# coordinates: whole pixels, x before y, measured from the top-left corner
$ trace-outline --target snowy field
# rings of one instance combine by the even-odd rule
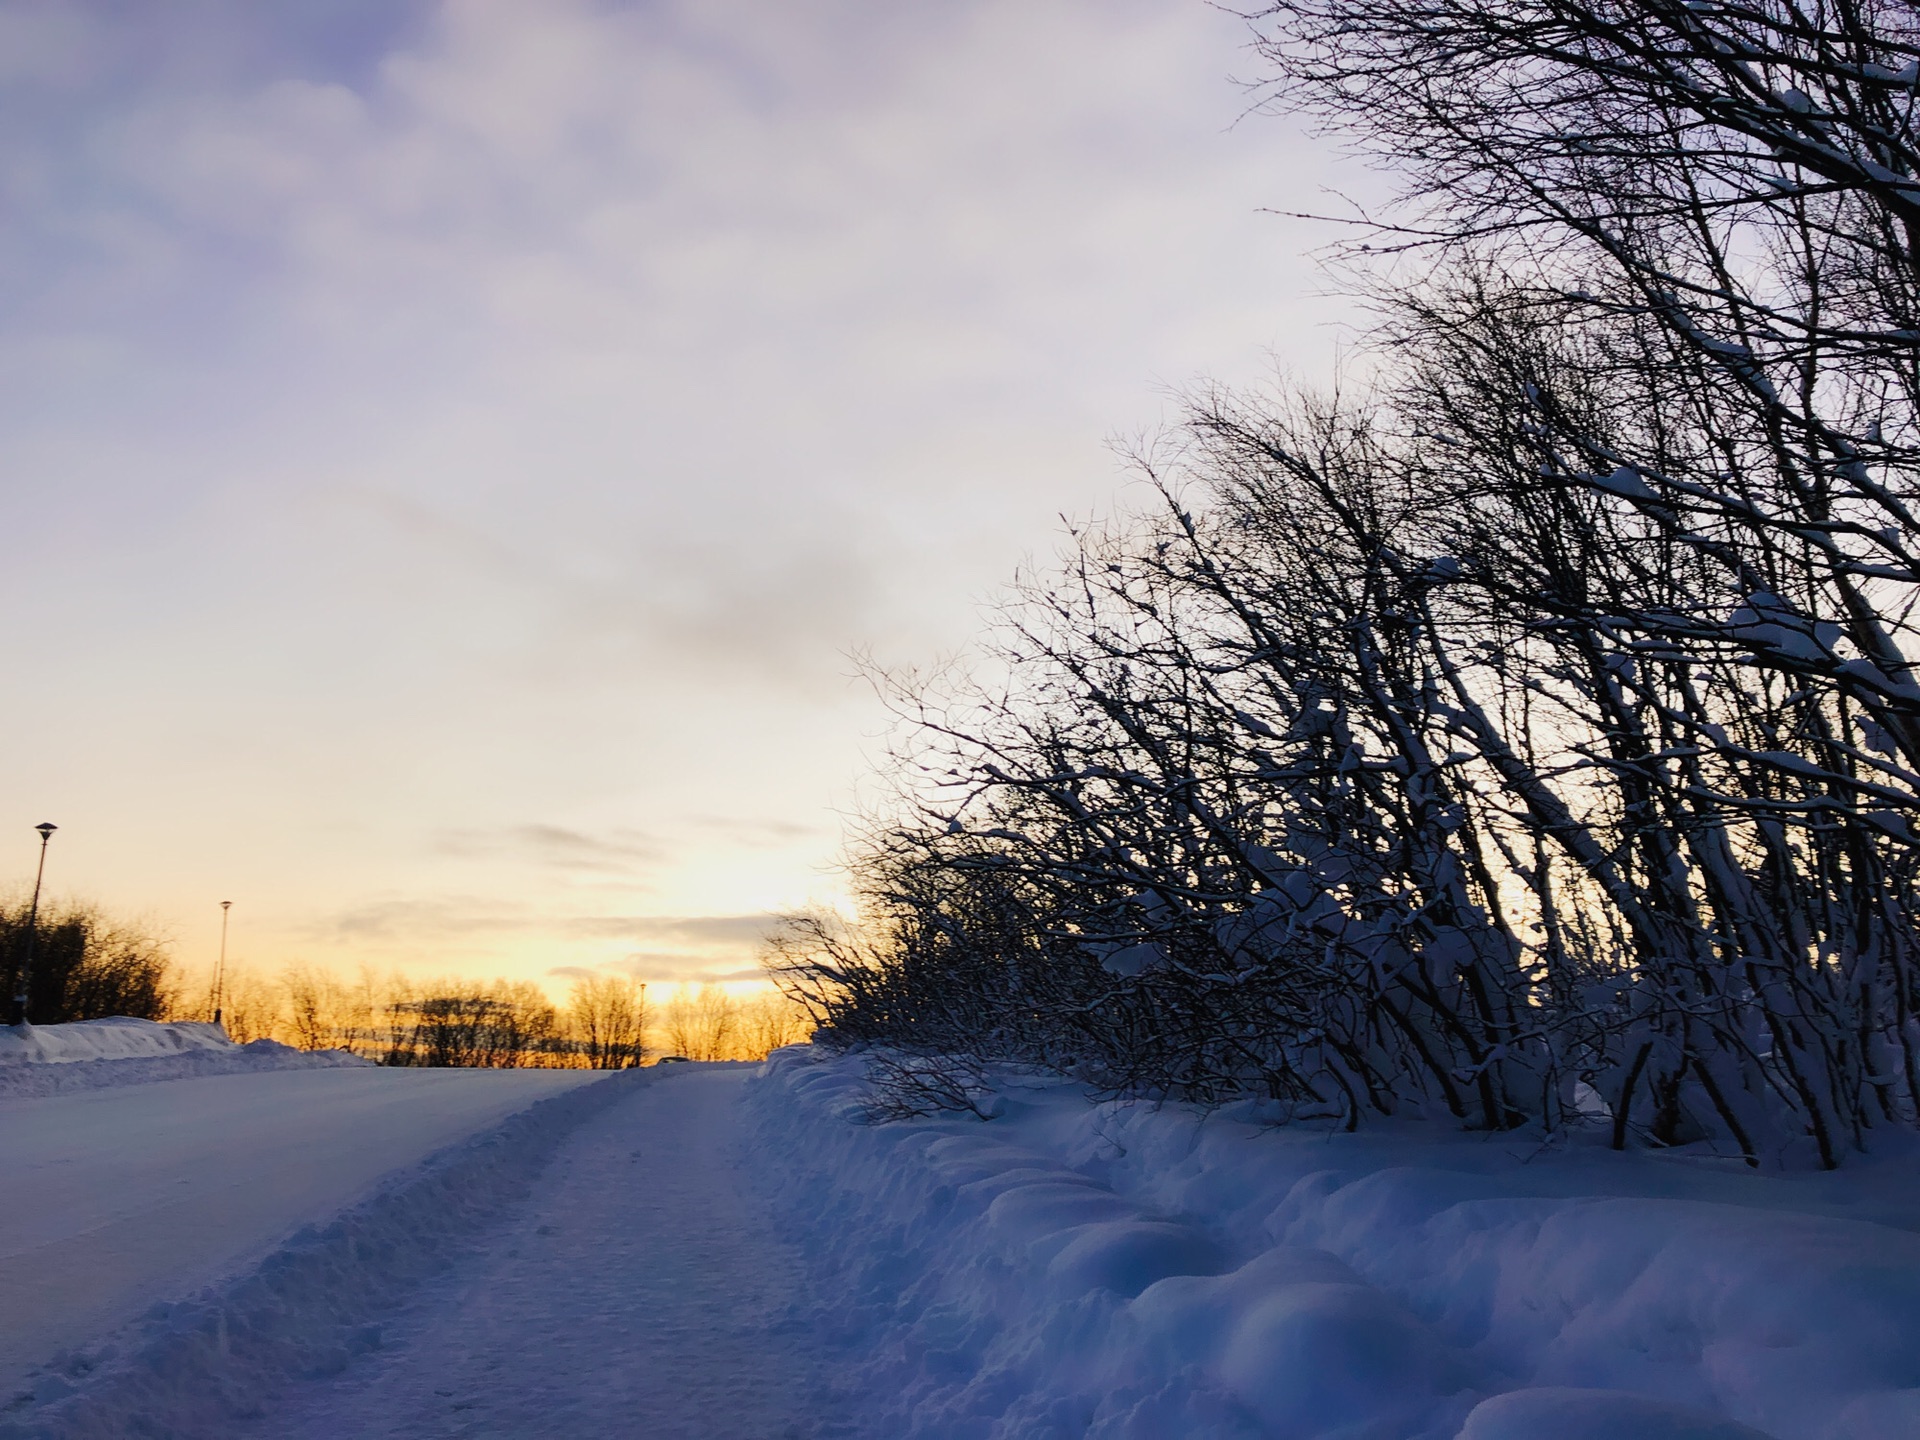
[[[1073,1083],[1003,1072],[979,1103],[996,1116],[871,1123],[862,1062],[796,1047],[761,1068],[692,1065],[620,1074],[339,1070],[225,1076],[4,1103],[4,1213],[33,1223],[5,1242],[15,1402],[0,1413],[0,1436],[455,1437],[642,1433],[691,1440],[1750,1440],[1912,1440],[1920,1425],[1920,1152],[1883,1153],[1836,1173],[1760,1175],[1711,1156],[1630,1154],[1412,1127],[1351,1135],[1262,1126],[1258,1115],[1090,1102]],[[33,1312],[65,1325],[64,1354],[23,1373],[54,1341]]]

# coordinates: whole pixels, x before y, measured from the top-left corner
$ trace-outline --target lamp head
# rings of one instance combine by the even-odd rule
[[[49,822],[44,822],[33,828],[43,837],[43,842],[50,838],[51,834],[59,827]]]

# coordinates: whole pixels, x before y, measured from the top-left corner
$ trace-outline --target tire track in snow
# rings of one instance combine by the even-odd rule
[[[300,1385],[250,1435],[305,1440],[465,1437],[636,1434],[675,1440],[798,1440],[842,1434],[819,1355],[796,1316],[803,1289],[800,1259],[774,1228],[740,1168],[738,1103],[748,1069],[688,1069],[637,1090],[570,1136],[526,1205],[490,1241],[487,1250],[432,1286],[386,1327],[386,1347],[331,1380]]]

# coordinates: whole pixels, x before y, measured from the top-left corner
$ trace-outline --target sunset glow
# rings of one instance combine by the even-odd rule
[[[289,8],[217,3],[162,17],[86,5],[0,7],[12,116],[3,147],[9,320],[0,343],[0,450],[11,520],[0,532],[9,677],[0,863],[29,882],[36,821],[56,820],[49,890],[156,921],[188,967],[210,964],[228,897],[235,960],[543,977],[568,968],[621,968],[655,981],[750,977],[766,916],[840,898],[835,847],[883,719],[848,656],[924,662],[973,634],[979,602],[1072,513],[1104,507],[1126,480],[1108,441],[1156,426],[1170,385],[1324,361],[1336,344],[1302,253],[1318,233],[1261,207],[1322,205],[1337,163],[1271,118],[1238,128],[1241,29],[1209,7],[1081,0],[1053,6],[450,3]]]

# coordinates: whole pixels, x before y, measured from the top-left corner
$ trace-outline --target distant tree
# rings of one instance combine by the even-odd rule
[[[309,966],[290,966],[280,977],[286,1001],[286,1011],[294,1042],[301,1049],[311,1051],[323,1048],[327,1022],[324,993],[320,978]]]
[[[514,1068],[565,1063],[566,1045],[561,1035],[558,1013],[537,986],[529,982],[442,981],[418,996],[399,981],[384,1008],[388,1020],[385,1064],[472,1068]]]
[[[285,1031],[284,987],[260,975],[244,964],[229,962],[223,987],[221,1017],[228,1036],[241,1045],[260,1039],[271,1039]],[[212,1012],[201,1012],[197,1018],[212,1020]]]
[[[813,1025],[806,1011],[783,994],[773,993],[742,1004],[739,1008],[738,1036],[743,1058],[758,1059],[779,1048],[805,1040]]]
[[[739,1003],[719,985],[702,985],[692,1004],[697,1054],[692,1057],[707,1060],[729,1059],[738,1036],[740,1013]]]
[[[299,1048],[310,1051],[334,1048],[353,1048],[366,1024],[358,991],[327,972],[309,965],[291,964],[280,973],[279,981],[289,1038]]]
[[[698,1030],[689,998],[683,987],[665,1007],[662,1018],[662,1029],[665,1051],[670,1054],[690,1059],[701,1058],[695,1053],[699,1048]]]
[[[667,1051],[694,1060],[709,1061],[735,1058],[740,1016],[738,1003],[719,985],[708,983],[697,988],[681,987],[665,1008],[662,1025]]]
[[[529,1066],[551,1067],[568,1063],[559,1012],[538,985],[529,981],[500,981],[488,987],[487,996],[494,1008],[492,1022],[487,1031],[488,1047],[485,1064],[502,1068]]]
[[[591,1069],[621,1069],[641,1064],[644,1058],[647,1010],[645,985],[625,976],[591,975],[576,981],[570,993],[564,1017],[573,1051]]]
[[[134,922],[111,920],[89,905],[49,906],[42,903],[32,953],[28,1014],[35,1023],[56,1024],[120,1015],[157,1020],[166,1018],[172,1009],[174,988],[166,940]],[[4,993],[12,994],[19,967],[26,958],[29,906],[23,902],[0,904],[0,977],[4,977]]]
[[[421,1063],[418,1052],[419,1029],[414,988],[406,978],[397,975],[390,978],[384,988],[375,992],[374,1007],[373,1041],[381,1063],[393,1066],[409,1066]]]
[[[340,993],[341,1043],[356,1054],[368,1058],[377,1058],[381,1052],[380,1016],[384,991],[383,983],[371,967],[363,965],[352,982],[343,982]]]
[[[695,987],[681,986],[662,1009],[660,1031],[665,1051],[698,1061],[760,1060],[773,1050],[805,1039],[815,1024],[808,1008],[781,992],[737,998],[720,985],[710,983]]]

